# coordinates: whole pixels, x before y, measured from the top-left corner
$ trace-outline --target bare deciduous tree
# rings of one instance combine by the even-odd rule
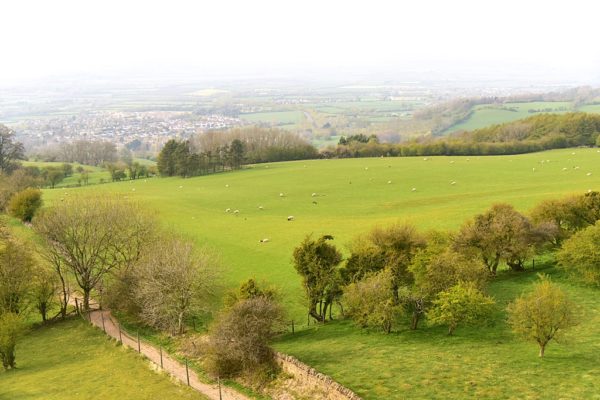
[[[114,196],[104,196],[102,197],[80,197],[68,198],[40,214],[34,221],[35,228],[46,241],[45,255],[57,272],[70,271],[83,293],[83,307],[89,311],[90,293],[109,272],[131,266],[140,256],[144,247],[154,233],[154,220],[137,205]],[[63,289],[63,298],[66,297]]]
[[[207,309],[207,299],[213,293],[217,262],[215,256],[207,250],[195,250],[192,243],[177,237],[166,237],[156,242],[152,249],[143,255],[133,271],[134,276],[132,292],[139,307],[141,319],[148,325],[177,334],[183,333],[185,329],[185,318]]]

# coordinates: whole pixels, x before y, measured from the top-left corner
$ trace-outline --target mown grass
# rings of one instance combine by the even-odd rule
[[[102,332],[79,319],[74,319],[32,329],[19,344],[17,351],[17,370],[6,372],[0,372],[0,398],[13,400],[42,399],[52,400],[81,399],[200,399],[206,398],[196,392],[171,380],[167,375],[152,371],[149,362],[135,353],[120,346],[114,341],[108,340]]]
[[[538,360],[536,346],[516,340],[505,325],[502,308],[508,301],[527,288],[535,273],[519,275],[504,274],[493,283],[492,291],[502,305],[492,326],[481,329],[461,328],[453,338],[446,337],[444,328],[428,328],[413,332],[407,330],[388,336],[375,332],[361,331],[347,322],[338,322],[316,329],[303,327],[306,317],[300,281],[291,264],[292,250],[306,234],[333,234],[336,244],[346,253],[345,245],[356,235],[366,232],[376,225],[407,221],[422,229],[455,229],[467,219],[497,202],[509,202],[524,213],[541,200],[600,188],[600,153],[595,149],[566,149],[516,156],[399,158],[383,158],[305,161],[257,165],[240,171],[188,179],[164,178],[145,181],[132,181],[66,190],[70,193],[115,193],[141,202],[153,210],[165,225],[193,237],[199,244],[215,248],[221,255],[224,267],[223,284],[232,287],[251,276],[280,287],[290,319],[295,319],[299,334],[285,336],[277,345],[278,349],[294,355],[370,399],[399,398],[547,398],[564,391],[566,398],[592,398],[598,388],[592,378],[598,374],[598,346],[600,342],[597,291],[573,285],[557,275],[560,282],[585,309],[587,319],[575,331],[575,339],[569,343],[551,346],[546,360]],[[57,200],[65,191],[45,190],[46,205]],[[225,212],[226,208],[241,211],[238,215]],[[258,243],[262,238],[270,238],[269,243]],[[286,221],[289,215],[295,216],[295,221]]]

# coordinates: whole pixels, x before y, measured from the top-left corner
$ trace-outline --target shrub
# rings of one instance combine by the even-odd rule
[[[42,206],[42,194],[40,190],[31,188],[29,188],[14,194],[11,198],[8,205],[8,210],[9,214],[26,222],[30,222],[38,209]]]

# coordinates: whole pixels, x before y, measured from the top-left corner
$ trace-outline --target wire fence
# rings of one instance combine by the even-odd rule
[[[145,357],[158,367],[183,383],[200,392],[212,400],[249,400],[246,396],[228,387],[223,387],[219,378],[215,384],[209,384],[201,381],[196,373],[191,369],[187,357],[182,363],[172,356],[161,346],[156,346],[140,338],[139,331],[133,332],[123,327],[112,315],[109,311],[101,309],[99,304],[90,302],[90,310],[84,310],[82,302],[76,297],[75,301],[76,311],[82,318],[100,329],[123,345],[133,349]]]

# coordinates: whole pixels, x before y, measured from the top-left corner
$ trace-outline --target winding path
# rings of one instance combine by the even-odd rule
[[[161,361],[161,349],[154,346],[142,340],[140,340],[138,349],[138,340],[120,329],[118,323],[108,310],[97,310],[89,312],[89,321],[94,325],[105,331],[106,334],[116,339],[126,346],[138,351],[160,368],[183,383],[188,385],[188,380],[186,372],[186,367],[162,350],[162,364]],[[213,400],[250,400],[250,398],[228,387],[221,387],[220,391],[218,385],[213,385],[205,383],[200,380],[195,372],[189,369],[189,386]]]

